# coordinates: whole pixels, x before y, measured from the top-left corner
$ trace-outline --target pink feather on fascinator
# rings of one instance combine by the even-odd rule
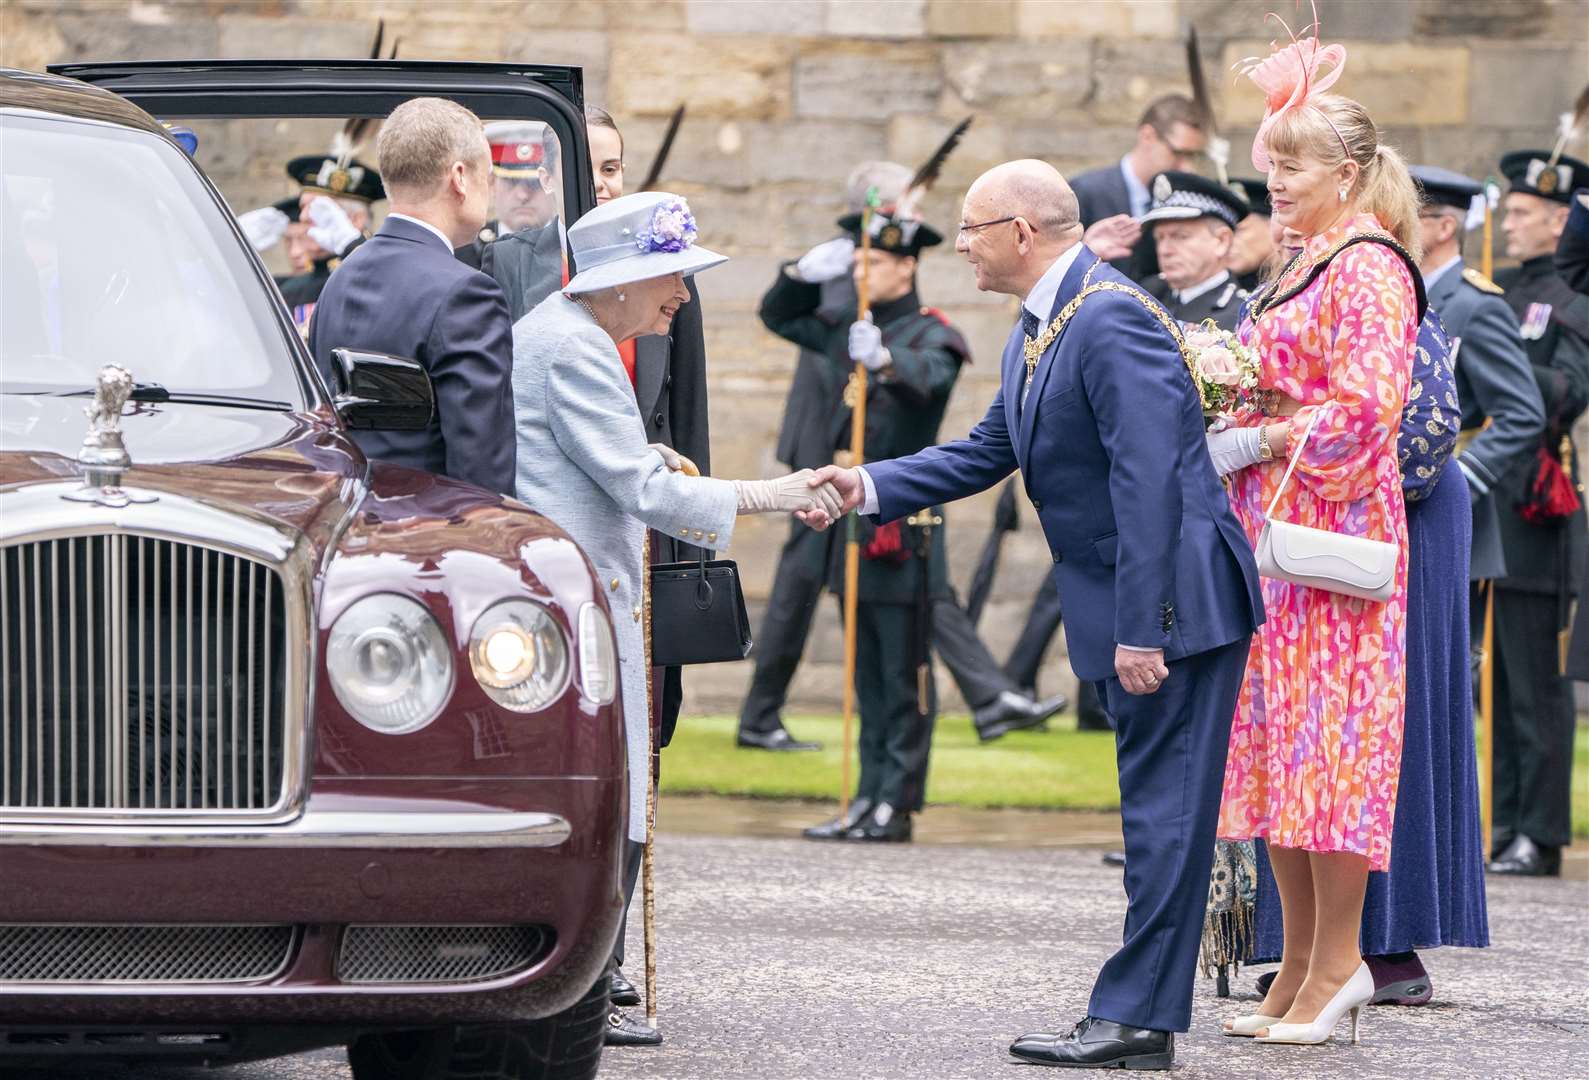
[[[1255,168],[1266,173],[1272,164],[1265,143],[1267,134],[1284,114],[1292,110],[1304,107],[1315,97],[1327,91],[1342,74],[1347,52],[1342,44],[1323,46],[1317,36],[1298,38],[1278,15],[1272,13],[1267,17],[1277,19],[1292,41],[1282,49],[1277,42],[1272,43],[1273,53],[1267,58],[1246,58],[1237,65],[1239,72],[1247,76],[1266,96],[1266,112],[1254,139],[1251,159]],[[1304,29],[1304,33],[1316,33],[1318,26],[1316,9],[1315,22]],[[1327,65],[1328,69],[1322,76],[1319,71]]]

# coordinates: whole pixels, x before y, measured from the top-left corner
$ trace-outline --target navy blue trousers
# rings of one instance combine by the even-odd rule
[[[1244,640],[1171,663],[1167,680],[1154,695],[1128,695],[1115,677],[1103,684],[1107,708],[1115,722],[1126,863],[1124,883],[1128,901],[1122,946],[1104,965],[1095,983],[1088,1011],[1094,1017],[1151,1030],[1184,1032],[1189,1029],[1193,988],[1206,906],[1230,730],[1251,641]]]

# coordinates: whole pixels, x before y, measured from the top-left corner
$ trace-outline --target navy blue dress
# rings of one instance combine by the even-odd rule
[[[1445,334],[1432,312],[1420,328],[1412,386],[1398,441],[1407,503],[1409,554],[1405,732],[1389,872],[1369,874],[1360,945],[1364,955],[1377,956],[1443,945],[1481,947],[1489,945],[1469,660],[1469,565],[1473,517],[1467,483],[1452,455],[1460,416]],[[1279,960],[1282,945],[1281,907],[1264,848],[1259,842],[1254,964]]]

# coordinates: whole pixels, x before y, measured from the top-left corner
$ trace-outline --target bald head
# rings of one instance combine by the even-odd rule
[[[1053,262],[1082,238],[1077,198],[1061,174],[1045,161],[1026,159],[1001,164],[983,174],[968,189],[962,209],[962,228],[957,235],[956,248],[974,268],[979,289],[1024,297]]]

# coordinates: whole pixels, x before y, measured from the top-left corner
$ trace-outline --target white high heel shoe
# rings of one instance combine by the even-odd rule
[[[1278,1023],[1271,1026],[1267,1035],[1255,1035],[1255,1041],[1261,1043],[1316,1045],[1329,1040],[1343,1015],[1351,1013],[1351,1040],[1354,1045],[1359,1042],[1358,1025],[1360,1010],[1372,1000],[1375,990],[1374,979],[1366,963],[1361,963],[1353,975],[1335,994],[1311,1023],[1303,1024]]]
[[[1250,1014],[1229,1019],[1223,1027],[1223,1034],[1229,1037],[1253,1038],[1264,1028],[1280,1024],[1283,1018],[1258,1014]]]

